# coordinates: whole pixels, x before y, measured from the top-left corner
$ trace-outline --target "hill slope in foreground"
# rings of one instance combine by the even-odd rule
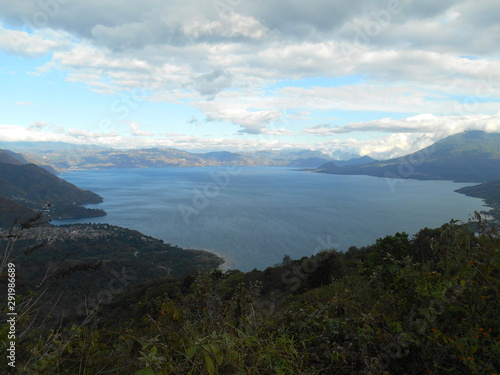
[[[379,161],[363,165],[347,166],[339,166],[331,162],[321,165],[315,172],[334,174],[349,175],[366,175],[390,178],[408,178],[424,180],[451,180],[457,182],[489,182],[497,180],[500,175],[500,133],[487,133],[480,131],[470,131],[453,135],[441,140],[430,146],[419,151],[405,156],[383,161]]]
[[[351,248],[343,254],[332,249],[296,261],[284,256],[282,263],[262,271],[241,272],[216,270],[183,277],[165,277],[135,288],[128,288],[136,278],[146,276],[150,267],[161,270],[162,260],[152,258],[157,250],[154,240],[132,237],[153,252],[142,251],[137,258],[129,251],[119,251],[123,243],[111,236],[109,243],[119,245],[110,260],[121,264],[102,262],[100,277],[96,277],[94,269],[84,270],[77,264],[51,276],[50,280],[31,293],[17,289],[16,309],[19,313],[15,329],[19,339],[16,343],[14,360],[5,355],[0,358],[0,372],[9,373],[9,361],[16,361],[16,374],[133,374],[138,375],[183,374],[340,374],[497,374],[500,369],[498,312],[500,308],[499,292],[500,238],[495,230],[477,221],[478,230],[453,222],[436,229],[424,228],[411,239],[405,232],[381,238],[368,248]],[[74,285],[80,296],[71,300],[73,319],[62,323],[53,309],[49,314],[45,311],[56,303],[58,292],[47,290],[61,285],[75,298]],[[19,265],[15,270],[18,284],[35,269],[41,277],[46,269],[53,272],[53,265],[34,260],[31,268]],[[129,275],[141,257],[145,257],[145,270]],[[102,283],[85,293],[81,293],[84,284],[95,280]],[[7,338],[9,324],[6,318],[0,325],[0,331]],[[7,275],[0,280],[3,290],[7,290]],[[45,325],[33,324],[43,318]],[[33,258],[40,249],[28,255]]]

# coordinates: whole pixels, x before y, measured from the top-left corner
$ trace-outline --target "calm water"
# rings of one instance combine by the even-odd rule
[[[87,206],[102,208],[109,214],[104,217],[69,221],[82,222],[108,223],[134,229],[185,248],[210,250],[224,257],[228,267],[244,270],[261,269],[281,261],[285,253],[295,259],[312,254],[322,249],[334,247],[344,251],[351,245],[360,246],[372,244],[379,237],[401,231],[413,234],[423,227],[437,227],[452,219],[467,220],[475,210],[482,210],[482,201],[452,192],[460,187],[470,185],[441,181],[391,180],[365,176],[341,176],[293,171],[285,168],[237,168],[214,167],[210,168],[172,168],[126,169],[75,171],[65,173],[62,177],[82,188],[94,191],[104,197],[104,203]],[[60,220],[56,224],[69,222]]]

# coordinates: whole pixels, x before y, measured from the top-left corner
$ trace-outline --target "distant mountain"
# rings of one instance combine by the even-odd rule
[[[0,162],[6,163],[9,164],[27,164],[32,163],[32,161],[27,159],[20,153],[16,153],[9,150],[0,150]],[[58,173],[54,168],[48,165],[39,164],[35,163],[36,164],[42,168],[54,174]]]
[[[311,158],[299,159],[294,160],[289,164],[291,167],[306,168],[316,168],[323,164],[328,162],[328,160],[326,159],[315,157],[309,157]]]
[[[39,150],[29,150],[24,155],[27,159],[52,166],[56,170],[61,171],[73,169],[118,168],[181,167],[224,166],[288,166],[316,168],[325,162],[332,160],[329,156],[319,151],[301,150],[259,151],[248,153],[234,153],[225,151],[204,153],[192,153],[185,151],[168,148],[149,148],[147,149],[134,149],[124,150],[110,149],[106,150],[98,149],[77,149]]]
[[[334,174],[353,175],[367,175],[392,178],[408,178],[426,180],[452,180],[458,182],[487,182],[497,180],[500,175],[500,133],[487,133],[479,131],[469,131],[453,135],[439,141],[432,145],[417,152],[402,157],[360,165],[341,166],[331,163],[324,164],[318,168],[317,172]]]
[[[74,218],[102,216],[106,214],[103,210],[84,208],[79,205],[102,202],[102,198],[98,195],[89,191],[80,189],[40,167],[34,164],[17,164],[0,162],[0,194],[2,198],[0,216],[2,222],[18,216],[23,217],[32,210],[41,210],[46,204],[51,203],[48,213],[50,219]],[[3,157],[4,161],[8,158]]]
[[[351,166],[369,164],[378,161],[368,156],[361,156],[363,157],[349,159],[349,160],[342,161],[344,160],[337,160],[333,162],[335,165],[340,166]]]

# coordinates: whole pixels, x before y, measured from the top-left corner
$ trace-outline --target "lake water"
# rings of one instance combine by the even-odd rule
[[[228,168],[224,167],[206,167],[202,168],[167,168],[86,170],[64,173],[62,177],[73,184],[101,195],[105,202],[90,207],[103,209],[109,214],[105,217],[55,222],[55,224],[68,223],[107,223],[133,229],[185,248],[209,250],[225,258],[227,267],[247,271],[254,268],[263,269],[281,261],[285,253],[295,259],[313,254],[324,248],[348,249],[351,245],[362,246],[374,243],[377,238],[403,231],[413,234],[423,227],[437,227],[453,219],[468,221],[474,211],[483,209],[483,201],[453,192],[459,187],[472,185],[440,181],[394,180],[365,176],[345,176],[311,173],[271,167]]]

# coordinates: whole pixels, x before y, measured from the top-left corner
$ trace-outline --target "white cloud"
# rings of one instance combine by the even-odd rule
[[[306,128],[302,133],[323,136],[356,132],[406,133],[435,133],[438,131],[447,135],[458,133],[467,130],[480,130],[488,132],[500,132],[500,117],[498,114],[494,115],[483,115],[451,116],[435,116],[431,114],[421,114],[421,115],[400,119],[385,118],[373,121],[352,123],[342,126],[333,127],[320,125]]]
[[[217,36],[229,38],[240,37],[238,36],[254,39],[260,39],[266,36],[268,29],[259,22],[259,21],[252,17],[242,15],[233,11],[229,12],[220,13],[220,19],[218,20],[210,21],[201,16],[198,18],[188,22],[181,27],[185,35],[197,38],[204,36]]]
[[[65,133],[52,133],[45,131],[34,131],[21,126],[0,124],[0,139],[5,142],[20,142],[24,141],[31,142],[49,141],[54,142],[64,142],[75,145],[93,145],[97,146],[119,148],[166,147],[191,151],[210,150],[227,150],[236,152],[240,151],[278,149],[294,148],[298,147],[307,148],[307,143],[291,143],[263,137],[248,138],[238,137],[234,138],[222,137],[208,137],[196,136],[174,133],[164,133],[159,137],[149,137],[123,136],[114,131],[107,132],[95,131],[89,131],[78,129],[70,129]]]
[[[30,129],[20,126],[16,125],[0,124],[0,139],[5,142],[18,142],[25,141],[29,142],[50,141],[59,142],[80,143],[75,138],[59,132],[50,132],[38,130],[36,128]]]
[[[254,96],[248,95],[242,95],[238,104],[234,102],[235,97],[238,97],[238,93],[227,93],[221,96],[221,100],[215,101],[199,101],[192,104],[206,115],[206,122],[227,122],[241,127],[238,131],[239,134],[263,134],[288,135],[292,133],[282,130],[272,129],[273,126],[281,122],[283,116],[283,112],[278,110],[268,108],[270,103],[256,101]]]
[[[0,24],[0,49],[8,53],[20,55],[26,57],[37,57],[52,52],[67,48],[69,44],[67,39],[68,37],[65,33],[53,31],[36,31],[32,33],[29,33],[25,31],[6,29]]]
[[[66,68],[99,69],[121,71],[149,71],[152,67],[146,62],[140,58],[112,56],[109,51],[94,47],[89,44],[77,44],[71,51],[54,53],[54,61]]]
[[[337,151],[349,152],[353,154],[367,155],[379,160],[384,160],[396,157],[403,156],[429,146],[444,137],[440,134],[414,133],[396,133],[375,139],[361,140],[354,138],[350,138],[341,140],[337,139],[333,139],[326,142],[317,143],[316,149],[334,155]]]
[[[140,126],[137,123],[133,122],[129,122],[128,125],[130,129],[130,133],[134,136],[142,136],[140,137],[149,136],[153,136],[153,133],[152,133],[148,131],[140,130]]]

